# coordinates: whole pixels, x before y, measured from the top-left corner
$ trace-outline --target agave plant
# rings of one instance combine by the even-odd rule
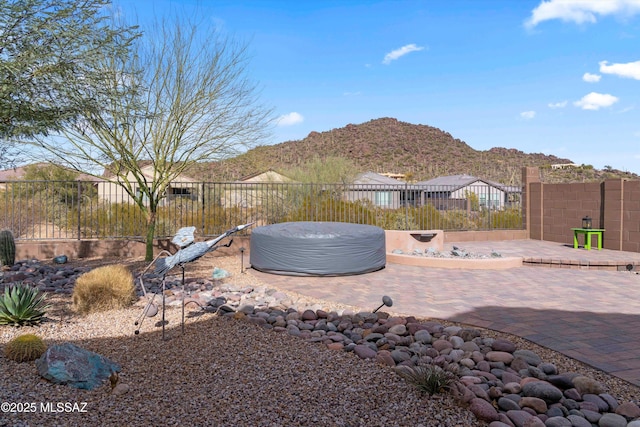
[[[5,292],[0,298],[0,325],[7,324],[19,326],[26,325],[32,325],[40,322],[49,306],[45,301],[46,293],[40,293],[39,289],[20,283],[19,284],[5,288]]]

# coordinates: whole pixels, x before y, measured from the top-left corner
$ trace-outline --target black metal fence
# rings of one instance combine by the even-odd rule
[[[170,186],[157,212],[156,238],[171,237],[179,227],[194,225],[202,236],[213,236],[237,225],[250,222],[262,225],[292,221],[335,221],[374,225],[391,230],[423,229],[472,230],[523,229],[520,188],[473,185],[463,187],[402,185],[349,185],[327,184],[208,182],[193,183],[178,182]],[[0,229],[10,229],[17,239],[138,239],[146,235],[146,217],[120,185],[102,181],[0,181]]]

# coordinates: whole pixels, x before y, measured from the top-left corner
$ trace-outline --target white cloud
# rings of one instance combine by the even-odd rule
[[[525,111],[520,113],[520,117],[526,120],[529,120],[534,118],[536,114],[536,112],[534,111]]]
[[[386,54],[382,62],[382,63],[387,65],[391,63],[392,61],[397,59],[411,52],[424,50],[424,47],[418,46],[415,44],[409,44],[397,49],[392,51]]]
[[[584,82],[594,83],[599,82],[601,78],[601,76],[596,74],[592,74],[587,72],[587,73],[584,74],[582,78]]]
[[[291,126],[296,124],[301,123],[304,121],[304,117],[300,114],[296,112],[292,112],[281,116],[277,119],[277,126]]]
[[[612,74],[616,75],[620,77],[632,78],[640,81],[640,61],[631,62],[627,63],[617,63],[609,65],[607,61],[599,61],[600,68],[600,72],[607,74]]]
[[[620,99],[612,95],[608,94],[603,94],[592,92],[583,97],[578,101],[574,101],[574,105],[586,110],[598,110],[601,108],[609,107],[615,103]]]
[[[552,109],[563,108],[567,106],[568,101],[563,101],[554,103],[550,103],[549,102],[548,107]]]
[[[532,12],[531,16],[525,21],[525,27],[531,29],[540,23],[548,20],[559,19],[566,22],[573,22],[577,24],[589,23],[593,23],[597,22],[596,15],[603,16],[615,14],[625,16],[631,16],[640,13],[640,0],[543,0]]]

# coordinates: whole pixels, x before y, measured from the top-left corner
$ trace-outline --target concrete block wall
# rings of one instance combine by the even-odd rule
[[[523,174],[526,199],[525,208],[529,238],[569,244],[573,244],[573,234],[570,228],[581,227],[583,217],[588,216],[592,218],[592,227],[605,229],[602,248],[635,252],[640,252],[640,181],[632,181],[620,179],[607,180],[601,183],[575,183],[549,184],[541,183],[530,170],[534,168],[526,168]]]
[[[624,181],[623,198],[624,204],[621,210],[623,224],[622,233],[622,251],[640,252],[640,181]]]

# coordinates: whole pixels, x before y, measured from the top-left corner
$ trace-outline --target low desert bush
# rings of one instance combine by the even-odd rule
[[[457,378],[455,374],[437,365],[418,365],[413,367],[405,366],[400,366],[395,370],[398,374],[423,393],[430,395],[437,394],[450,391],[452,386]]]
[[[46,351],[47,347],[43,340],[39,337],[33,334],[25,334],[14,338],[6,344],[4,351],[6,357],[19,363],[36,360]]]
[[[132,305],[136,296],[133,276],[127,268],[121,265],[110,265],[108,266],[99,267],[81,275],[76,281],[72,297],[74,309],[81,314],[86,314],[113,309],[123,308]]]

